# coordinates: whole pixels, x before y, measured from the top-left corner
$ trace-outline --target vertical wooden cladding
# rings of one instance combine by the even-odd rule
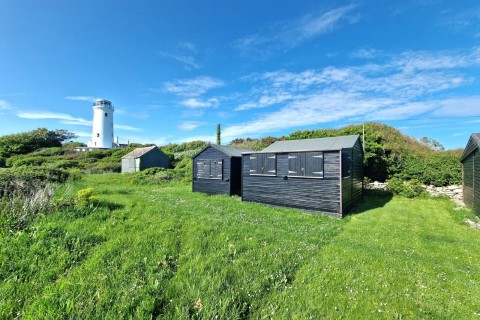
[[[480,152],[477,148],[477,150],[474,154],[474,158],[473,171],[474,172],[473,177],[474,182],[473,203],[473,209],[476,215],[480,216]]]
[[[303,177],[292,177],[289,168],[292,164],[292,153],[276,153],[276,175],[272,176],[254,175],[250,175],[250,166],[251,156],[259,154],[243,155],[242,182],[243,189],[242,200],[263,203],[274,205],[298,208],[302,209],[318,211],[329,213],[335,216],[341,216],[340,209],[340,183],[339,152],[322,152],[323,168],[323,179],[310,179]]]
[[[230,157],[224,154],[218,150],[212,147],[208,147],[200,154],[193,159],[193,177],[192,188],[194,192],[201,192],[209,194],[224,194],[231,195],[230,181],[232,168],[231,164]]]
[[[474,166],[475,154],[478,152],[473,152],[464,160],[463,165],[463,193],[464,203],[469,206],[473,207],[474,203]]]
[[[471,135],[461,159],[462,164],[463,186],[463,199],[465,204],[473,209],[476,215],[480,216],[480,145],[480,134],[476,133]]]
[[[157,148],[154,148],[149,152],[142,156],[140,162],[140,170],[144,170],[148,168],[155,167],[159,167],[168,168],[169,164],[169,158],[161,151]]]

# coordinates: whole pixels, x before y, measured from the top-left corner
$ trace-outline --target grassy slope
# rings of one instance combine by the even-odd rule
[[[411,200],[370,197],[357,208],[358,214],[343,220],[242,202],[237,198],[191,194],[189,186],[178,184],[159,186],[130,186],[122,175],[88,175],[76,188],[94,187],[105,204],[94,212],[83,217],[65,213],[58,213],[41,219],[27,231],[0,240],[0,318],[22,315],[28,318],[114,318],[163,316],[169,318],[201,317],[240,318],[250,317],[301,318],[325,316],[330,317],[469,318],[480,312],[477,298],[480,294],[480,231],[468,228],[460,222],[469,211],[456,211],[447,200]]]

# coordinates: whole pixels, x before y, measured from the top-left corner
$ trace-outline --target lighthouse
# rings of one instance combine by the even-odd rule
[[[93,118],[92,139],[87,143],[88,147],[95,148],[113,148],[114,144],[113,119],[114,108],[110,100],[103,99],[97,99],[93,105]]]

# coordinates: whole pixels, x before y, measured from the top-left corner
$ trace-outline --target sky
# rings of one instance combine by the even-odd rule
[[[429,137],[438,141],[447,148],[464,148],[471,133],[480,131],[480,2],[476,0],[447,0],[267,1],[205,1],[45,0],[0,0],[0,135],[24,132],[41,127],[70,130],[78,135],[77,141],[86,142],[90,139],[93,114],[92,105],[96,98],[108,99],[114,104],[114,129],[120,143],[135,142],[161,145],[196,140],[215,141],[216,125],[221,124],[223,145],[236,138],[281,137],[297,130],[335,128],[372,121],[388,124],[415,138]]]

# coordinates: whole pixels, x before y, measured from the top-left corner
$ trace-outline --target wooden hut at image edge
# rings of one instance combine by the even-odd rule
[[[278,141],[259,152],[253,152],[243,153],[242,188],[242,200],[296,208],[325,213],[337,217],[343,217],[363,196],[363,152],[358,134],[357,135],[315,139]]]
[[[200,192],[208,194],[214,194],[241,195],[241,180],[242,158],[242,152],[250,152],[253,150],[218,145],[214,144],[210,144],[193,157],[193,163],[192,192]]]
[[[136,172],[144,170],[148,168],[159,167],[168,168],[169,164],[169,157],[164,153],[156,146],[152,146],[150,147],[138,148],[129,153],[125,155],[121,158],[121,173],[130,172]]]
[[[466,147],[461,158],[463,178],[463,198],[465,204],[473,209],[476,215],[480,216],[480,153],[479,149],[480,145],[480,133],[476,133],[471,135]]]

